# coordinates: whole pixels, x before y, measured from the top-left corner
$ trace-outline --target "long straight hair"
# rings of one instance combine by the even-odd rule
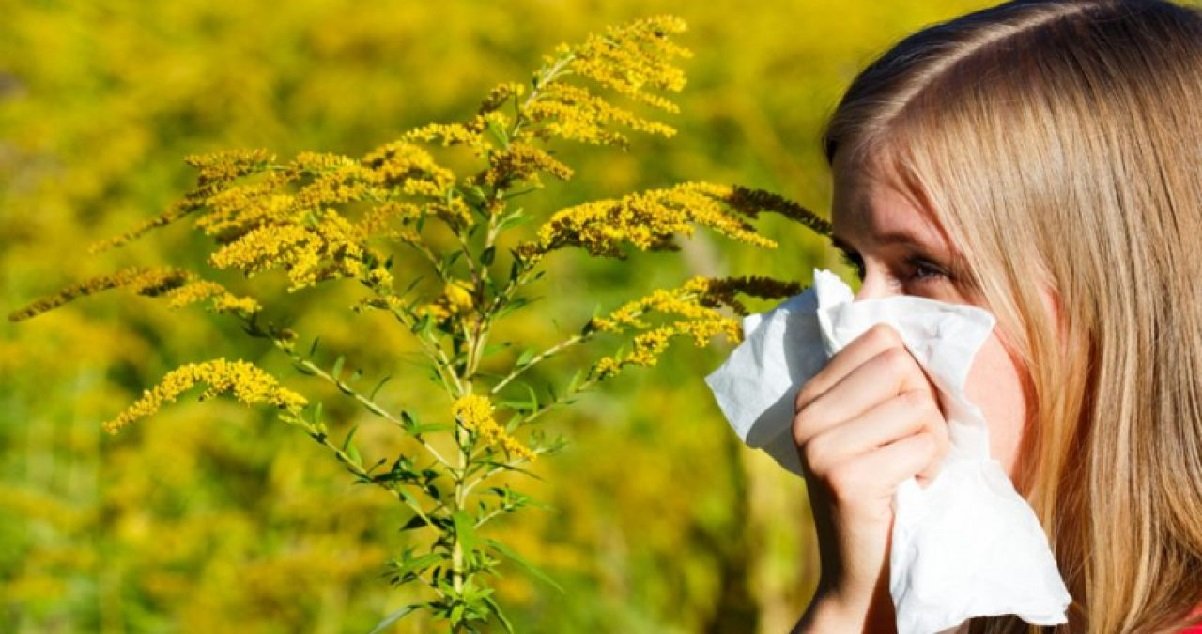
[[[833,165],[835,153],[852,153],[851,165],[873,170],[884,168],[924,204],[963,253],[974,291],[997,316],[1001,336],[1028,369],[1034,398],[1017,481],[1041,520],[1073,598],[1069,623],[1057,631],[1144,632],[1181,627],[1202,599],[1202,12],[1161,0],[1044,0],[1008,2],[929,27],[898,43],[858,74],[828,123],[823,140],[826,160]],[[1029,629],[1014,616],[974,619],[971,631],[1015,632]],[[1047,307],[1045,290],[1057,299]]]

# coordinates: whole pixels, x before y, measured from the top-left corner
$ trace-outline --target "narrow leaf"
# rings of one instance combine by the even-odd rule
[[[389,614],[377,624],[369,634],[381,634],[397,621],[416,609],[421,606],[418,604],[412,604],[399,609]]]
[[[345,357],[340,355],[336,360],[334,364],[330,373],[335,379],[339,379],[345,362]]]
[[[484,601],[488,606],[490,610],[498,619],[508,634],[513,634],[515,630],[510,622],[503,612],[500,606],[495,600],[490,597],[485,597]]]
[[[377,383],[377,384],[370,393],[368,399],[374,401],[377,395],[380,390],[386,383],[392,379],[392,375],[387,375]]]
[[[311,358],[315,355],[316,351],[317,351],[320,340],[320,336],[316,336],[313,341],[311,345],[309,350],[308,357]]]
[[[523,558],[507,546],[499,541],[490,539],[487,543],[492,548],[506,558],[517,564],[533,576],[550,585],[563,594],[566,590],[545,573]]]
[[[519,356],[515,362],[515,366],[521,367],[527,365],[535,355],[533,349],[525,349]]]
[[[350,430],[344,440],[341,449],[345,452],[351,444],[354,436],[358,429],[358,425],[356,423]]]

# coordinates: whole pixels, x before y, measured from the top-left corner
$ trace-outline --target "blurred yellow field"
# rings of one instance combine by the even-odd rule
[[[538,219],[580,203],[693,181],[761,188],[825,214],[830,192],[817,138],[824,118],[859,67],[899,36],[925,24],[986,5],[967,1],[712,3],[543,1],[345,2],[0,2],[0,286],[5,314],[78,281],[132,266],[177,266],[207,273],[233,290],[252,288],[236,271],[214,271],[203,238],[175,224],[117,249],[90,254],[87,245],[127,232],[163,212],[195,184],[186,156],[240,148],[267,148],[284,160],[306,150],[359,157],[425,123],[467,121],[493,86],[526,81],[554,47],[641,17],[671,13],[689,24],[674,40],[691,50],[678,114],[655,113],[677,131],[671,136],[630,133],[629,148],[558,141],[551,156],[575,170],[567,183],[550,178],[524,211]],[[324,417],[337,439],[358,425],[354,443],[365,466],[411,446],[329,383],[301,373],[268,340],[245,337],[238,319],[117,291],[75,301],[27,321],[0,325],[0,632],[368,632],[388,613],[415,600],[412,588],[391,588],[385,567],[406,545],[409,512],[375,487],[360,486],[313,441],[266,410],[188,396],[112,436],[101,429],[174,367],[216,358],[246,359],[324,406]],[[546,416],[541,429],[567,439],[566,450],[531,463],[538,478],[505,476],[544,505],[506,518],[496,529],[507,545],[547,572],[563,591],[509,564],[491,582],[515,629],[524,632],[781,632],[795,621],[816,583],[817,565],[803,483],[738,443],[700,381],[729,348],[720,341],[707,347],[673,346],[652,367],[628,369],[604,387]],[[765,215],[755,225],[780,247],[769,251],[700,230],[673,252],[632,252],[625,261],[589,257],[582,249],[549,252],[533,306],[503,334],[543,349],[628,301],[696,276],[763,275],[806,284],[813,266],[839,266],[822,238],[784,218]],[[394,377],[380,388],[380,403],[419,410],[449,406],[428,380],[418,344],[379,312],[347,310],[359,298],[353,287],[328,284],[286,293],[289,280],[276,271],[255,281],[274,285],[290,329],[321,337],[321,350],[369,378]],[[572,351],[529,374],[533,382],[560,384],[587,359]],[[428,631],[446,626],[418,611],[387,631]],[[473,300],[448,286],[444,310]],[[457,170],[472,158],[451,148],[446,160]]]

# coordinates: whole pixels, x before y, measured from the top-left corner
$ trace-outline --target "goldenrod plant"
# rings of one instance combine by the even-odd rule
[[[500,338],[498,326],[510,319],[552,320],[534,309],[534,284],[554,268],[554,252],[578,246],[593,256],[623,259],[630,250],[671,251],[699,226],[753,247],[776,247],[750,223],[762,212],[774,212],[825,235],[830,226],[805,208],[768,192],[701,182],[685,183],[569,206],[546,216],[529,211],[528,198],[545,191],[544,179],[569,181],[574,171],[556,157],[555,145],[565,141],[626,150],[632,132],[671,137],[675,129],[639,111],[677,111],[669,96],[685,87],[685,72],[675,64],[689,53],[672,39],[686,29],[679,18],[664,16],[639,20],[553,51],[527,84],[505,83],[492,90],[469,121],[422,126],[360,157],[305,151],[285,161],[264,150],[232,151],[187,158],[198,173],[195,187],[168,211],[123,235],[95,244],[94,251],[116,248],[159,228],[186,220],[212,241],[209,274],[175,268],[132,268],[91,278],[10,314],[11,321],[28,319],[74,299],[118,287],[177,306],[200,304],[239,321],[245,334],[273,345],[301,373],[327,383],[405,436],[405,452],[382,457],[355,442],[355,433],[324,419],[322,402],[283,385],[280,379],[248,361],[213,358],[177,367],[104,426],[110,433],[147,416],[202,384],[201,400],[227,393],[244,404],[278,407],[280,419],[303,430],[359,482],[380,488],[410,512],[408,545],[387,563],[387,577],[395,586],[422,586],[421,598],[380,620],[380,632],[408,614],[421,611],[445,621],[454,633],[510,626],[490,584],[508,561],[553,584],[507,545],[498,526],[534,501],[511,483],[531,462],[562,447],[564,440],[545,434],[541,418],[632,366],[653,366],[675,337],[701,345],[720,335],[733,343],[740,338],[741,297],[775,299],[798,293],[800,284],[762,277],[694,278],[588,319],[567,338],[542,350]],[[430,372],[395,377],[409,383],[427,380],[445,396],[439,418],[387,404],[381,395],[391,378],[348,373],[342,355],[331,361],[317,337],[295,331],[296,315],[272,309],[274,299],[336,282],[359,289],[352,312],[378,311],[414,339]],[[567,378],[537,385],[533,369],[576,348],[591,350],[592,360]],[[247,282],[252,291],[235,293],[213,279],[221,270],[249,278],[282,274],[287,286]],[[453,170],[455,160],[475,167]]]

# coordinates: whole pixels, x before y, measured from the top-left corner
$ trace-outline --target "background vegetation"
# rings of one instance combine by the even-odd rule
[[[556,207],[692,179],[772,189],[817,211],[829,207],[829,177],[817,150],[820,125],[857,69],[896,38],[922,25],[986,5],[965,0],[837,3],[815,0],[773,3],[549,0],[356,3],[348,0],[120,2],[0,0],[0,299],[6,312],[79,279],[134,263],[203,265],[205,254],[182,226],[98,257],[82,250],[95,239],[123,233],[181,196],[194,177],[183,156],[227,148],[266,147],[286,156],[307,149],[358,155],[424,122],[466,119],[489,88],[505,80],[524,81],[552,46],[643,15],[670,12],[687,19],[691,31],[678,40],[694,51],[673,139],[635,137],[631,149],[566,148],[577,177],[550,196]],[[318,393],[268,348],[239,335],[232,321],[118,293],[70,305],[27,323],[0,325],[0,630],[16,632],[363,632],[404,600],[381,578],[382,564],[404,537],[392,528],[404,520],[379,491],[357,486],[297,430],[224,400],[183,404],[113,437],[99,427],[171,367],[214,356],[244,357]],[[548,505],[507,528],[509,544],[546,569],[566,589],[563,593],[510,569],[499,588],[520,631],[780,631],[795,619],[813,587],[816,564],[802,483],[737,444],[700,380],[727,352],[679,346],[651,370],[629,372],[555,422],[572,443],[564,453],[539,461],[536,494]],[[783,246],[771,253],[697,236],[678,254],[638,254],[625,263],[592,261],[581,253],[557,254],[545,287],[546,314],[586,315],[696,274],[765,274],[806,281],[813,265],[833,265],[833,256],[798,226],[767,217],[759,225]],[[331,310],[342,318],[303,325],[369,373],[402,375],[415,363],[399,335],[366,316]],[[336,290],[293,297],[298,314],[322,302],[347,302]],[[555,341],[559,325],[530,320],[530,340]],[[422,383],[389,386],[396,400],[421,399]],[[349,426],[361,413],[344,403],[327,414]],[[371,448],[374,427],[364,425],[356,439]]]

